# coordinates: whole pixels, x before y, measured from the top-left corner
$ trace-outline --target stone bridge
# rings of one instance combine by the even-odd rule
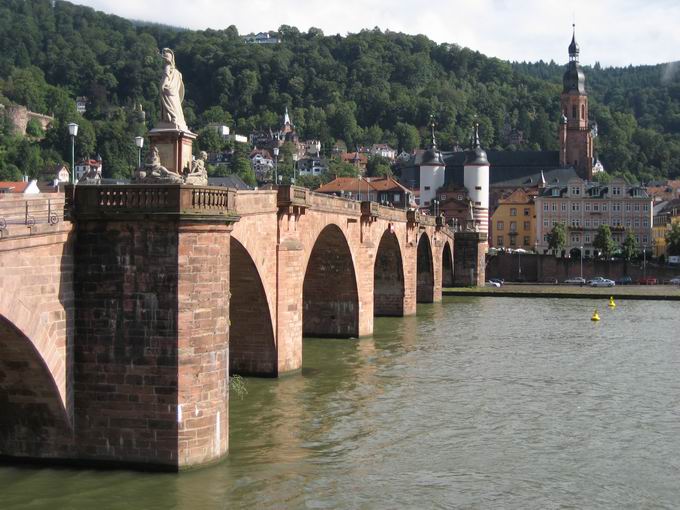
[[[372,334],[374,315],[399,316],[416,313],[416,303],[440,301],[442,286],[452,284],[454,276],[454,245],[467,254],[456,259],[456,276],[469,284],[483,281],[483,241],[477,232],[453,233],[439,219],[408,211],[317,194],[303,188],[283,187],[273,191],[236,192],[219,187],[135,186],[81,186],[67,190],[66,221],[59,221],[64,199],[0,199],[0,457],[151,466],[174,470],[218,461],[228,450],[228,400],[229,374],[275,377],[302,368],[302,336],[355,337]]]

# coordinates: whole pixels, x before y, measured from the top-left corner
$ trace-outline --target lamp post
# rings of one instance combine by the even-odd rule
[[[521,258],[521,251],[517,250],[518,256],[518,281],[522,281],[522,277]]]
[[[137,146],[138,150],[138,167],[136,168],[141,168],[141,153],[144,143],[144,137],[140,136],[136,136],[138,137],[135,137],[135,145]]]
[[[71,138],[71,160],[72,180],[73,185],[76,183],[75,166],[75,137],[77,136],[79,125],[73,122],[68,124],[68,128],[69,134]]]
[[[581,246],[580,249],[580,276],[582,280],[583,278],[583,246]]]
[[[646,244],[643,248],[643,279],[646,279],[646,251],[647,247]]]
[[[278,147],[274,147],[273,151],[275,158],[275,184],[279,184],[278,175],[278,163],[279,149]]]

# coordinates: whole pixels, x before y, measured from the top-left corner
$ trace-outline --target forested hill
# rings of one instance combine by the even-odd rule
[[[19,142],[0,132],[0,171],[30,161],[33,166],[68,155],[68,142],[60,126],[73,119],[83,126],[77,150],[83,154],[100,152],[109,174],[127,174],[136,157],[131,138],[156,122],[160,60],[158,49],[167,46],[173,48],[187,88],[185,111],[188,124],[197,131],[210,122],[224,122],[247,134],[255,129],[277,128],[287,106],[302,138],[320,138],[327,148],[339,138],[351,146],[385,141],[408,151],[425,143],[429,114],[437,116],[437,138],[444,149],[466,142],[474,116],[478,115],[485,146],[508,148],[508,129],[523,131],[525,149],[555,149],[563,66],[554,64],[511,64],[453,44],[437,44],[425,37],[373,30],[345,36],[327,36],[315,28],[305,33],[284,25],[277,31],[283,42],[275,45],[245,45],[234,26],[221,30],[193,31],[133,22],[65,2],[45,0],[0,0],[0,101],[21,103],[38,112],[54,113],[59,120],[36,154],[29,141]],[[598,153],[609,171],[643,179],[680,176],[680,75],[663,80],[664,66],[599,69],[586,68],[587,84],[591,91],[591,117],[599,123]],[[74,114],[73,99],[80,95],[90,98],[85,120]],[[147,113],[144,127],[134,109],[140,103]],[[564,32],[564,54],[554,58],[566,61],[570,33]]]

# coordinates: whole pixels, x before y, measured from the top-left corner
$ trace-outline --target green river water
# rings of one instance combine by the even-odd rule
[[[443,304],[419,306],[417,317],[376,319],[374,336],[357,340],[305,339],[302,373],[278,379],[246,379],[248,395],[230,402],[230,452],[228,458],[214,467],[178,474],[149,474],[132,472],[0,467],[0,509],[105,509],[358,508],[677,508],[680,504],[680,305],[672,302],[621,301],[613,312],[606,307],[607,300],[468,298],[446,298]],[[603,320],[596,324],[589,320],[596,305]]]

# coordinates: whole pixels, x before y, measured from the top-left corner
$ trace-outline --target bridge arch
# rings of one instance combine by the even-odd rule
[[[403,259],[397,236],[388,229],[383,234],[379,243],[375,259],[374,270],[374,316],[404,316],[404,299],[405,293]]]
[[[342,230],[336,224],[328,224],[320,233],[316,239],[307,261],[303,284],[303,334],[308,336],[327,337],[357,337],[359,333],[359,301],[356,272],[349,244]]]
[[[278,368],[275,338],[268,301],[262,279],[254,261],[244,246],[232,235],[230,243],[230,284],[231,294],[229,315],[230,319],[230,373],[237,373],[243,375],[276,376]]]
[[[442,255],[442,287],[452,287],[454,279],[453,276],[453,260],[452,251],[450,243],[446,241],[443,248]]]
[[[5,454],[43,457],[47,453],[57,454],[59,449],[71,435],[70,419],[57,383],[49,366],[30,339],[4,316],[0,314],[0,455]]]
[[[416,298],[418,303],[430,303],[434,302],[434,264],[430,238],[424,231],[419,238],[417,248],[417,277]]]

